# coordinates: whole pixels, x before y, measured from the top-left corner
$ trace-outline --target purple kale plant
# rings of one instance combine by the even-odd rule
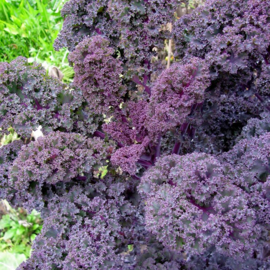
[[[224,160],[224,164],[228,163],[227,172],[228,177],[230,177],[232,182],[250,195],[250,205],[258,212],[257,223],[261,223],[270,225],[270,214],[269,210],[270,204],[270,157],[270,132],[266,132],[258,137],[254,137],[250,139],[242,139],[235,145],[233,149],[219,157]]]
[[[83,94],[89,105],[91,110],[92,110],[99,114],[104,114],[108,115],[110,111],[118,107],[122,101],[122,97],[126,95],[126,87],[121,83],[121,79],[120,77],[123,70],[121,66],[121,61],[113,57],[114,49],[109,47],[109,41],[100,36],[95,36],[90,39],[84,39],[69,56],[69,60],[74,64],[74,69],[75,75],[74,80],[74,84],[83,90]]]
[[[165,156],[157,161],[154,167],[148,170],[142,178],[139,186],[139,190],[145,199],[145,207],[146,229],[157,235],[157,239],[173,250],[183,251],[188,255],[197,255],[204,252],[214,245],[217,252],[230,256],[240,257],[246,254],[252,255],[256,250],[258,246],[258,242],[265,230],[258,224],[256,224],[256,212],[248,205],[248,195],[236,186],[231,184],[224,172],[224,167],[213,157],[207,154],[195,152],[184,156],[175,155]]]
[[[50,214],[46,219],[41,233],[37,238],[33,247],[34,251],[29,261],[22,265],[20,269],[54,269],[81,269],[120,269],[122,262],[130,254],[126,254],[128,244],[132,235],[132,218],[136,208],[124,200],[122,193],[124,189],[124,183],[109,187],[107,192],[111,197],[105,195],[97,182],[97,184],[87,185],[84,188],[80,187],[74,187],[63,196],[54,199],[49,202],[48,207]],[[118,193],[113,190],[118,188]]]
[[[187,5],[189,1],[165,0],[69,0],[62,9],[64,25],[55,42],[55,49],[66,47],[70,50],[69,59],[75,73],[73,84],[67,85],[47,75],[45,70],[37,63],[29,64],[26,58],[20,57],[10,63],[0,63],[0,132],[6,134],[11,126],[21,138],[0,148],[0,197],[8,200],[12,206],[40,211],[44,224],[42,231],[35,239],[31,257],[19,266],[19,270],[68,270],[72,269],[103,270],[266,270],[270,268],[270,67],[270,2],[265,0],[209,0],[178,20],[174,14],[181,4]],[[167,69],[156,55],[168,43],[172,44],[173,62]],[[43,136],[33,138],[31,133],[39,128]]]
[[[23,146],[16,159],[9,168],[9,185],[13,188],[18,191],[13,199],[15,203],[19,201],[30,212],[34,209],[41,211],[44,204],[47,204],[53,194],[65,189],[67,185],[72,185],[77,181],[87,181],[93,177],[97,176],[100,167],[107,165],[106,160],[110,155],[110,153],[113,149],[113,143],[107,143],[98,138],[94,138],[88,139],[80,134],[72,133],[52,132],[44,137],[39,137],[37,141],[31,142],[27,145]]]
[[[269,51],[270,23],[269,19],[270,7],[268,1],[262,1],[246,0],[214,1],[210,0],[190,14],[184,16],[175,23],[173,31],[176,51],[175,56],[179,58],[188,60],[194,56],[205,59],[209,66],[212,84],[206,92],[203,108],[202,122],[197,133],[197,137],[194,141],[193,149],[199,147],[210,153],[219,153],[221,147],[227,151],[233,147],[235,138],[239,135],[249,119],[258,117],[266,109],[269,113]],[[207,145],[202,145],[201,140],[205,140]]]
[[[0,126],[2,132],[6,132],[10,126],[14,127],[16,131],[23,139],[30,138],[32,130],[36,130],[39,126],[42,126],[42,131],[45,135],[53,131],[79,132],[85,134],[90,134],[95,132],[98,127],[99,121],[102,121],[102,117],[96,117],[96,115],[88,106],[82,94],[81,90],[76,89],[72,86],[64,85],[54,78],[48,77],[44,68],[39,64],[35,63],[32,65],[28,63],[26,58],[19,57],[10,63],[0,63],[1,76],[0,79]]]
[[[174,64],[168,69],[163,71],[161,75],[157,79],[153,86],[147,113],[146,125],[150,135],[153,136],[163,134],[172,129],[185,123],[186,117],[190,114],[192,106],[196,105],[203,102],[205,90],[210,86],[209,73],[208,65],[201,59],[197,58],[193,58],[186,64]]]
[[[9,192],[15,191],[17,190],[13,190],[11,186],[9,184],[9,168],[17,157],[24,143],[20,140],[15,140],[9,144],[5,145],[0,148],[0,167],[1,187],[0,198],[3,199],[7,198]]]
[[[170,36],[170,32],[160,27],[174,21],[174,12],[181,1],[173,0],[148,0],[144,1],[116,0],[105,0],[99,1],[85,0],[83,1],[73,0],[66,3],[61,11],[64,18],[63,28],[55,42],[55,48],[59,49],[66,46],[72,52],[76,47],[85,37],[102,36],[107,37],[111,45],[118,53],[120,58],[123,62],[124,69],[127,71],[123,77],[132,79],[134,75],[138,75],[142,78],[148,76],[151,71],[151,58],[156,54],[154,48],[163,48],[165,39]]]

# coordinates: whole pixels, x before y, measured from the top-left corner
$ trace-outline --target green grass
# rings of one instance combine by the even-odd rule
[[[31,247],[32,243],[35,238],[40,232],[42,228],[42,221],[38,212],[34,210],[29,214],[22,208],[16,209],[18,210],[12,209],[9,205],[9,213],[3,216],[0,221],[0,252],[7,252],[17,254],[24,254],[27,259],[31,253]]]
[[[19,0],[0,0],[0,62],[10,62],[18,56],[24,56],[28,58],[30,62],[36,61],[43,64],[47,71],[52,65],[57,67],[64,73],[64,81],[69,82],[73,79],[73,69],[69,67],[67,58],[68,52],[65,48],[58,52],[54,51],[53,43],[62,27],[63,20],[60,14],[61,9],[63,5],[67,0]]]

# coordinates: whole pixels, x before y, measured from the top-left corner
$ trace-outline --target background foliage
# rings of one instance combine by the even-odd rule
[[[33,210],[29,215],[24,209],[20,208],[18,210],[10,209],[9,214],[2,216],[2,219],[0,221],[0,252],[7,251],[12,253],[16,253],[23,254],[28,258],[30,256],[32,241],[35,239],[36,235],[40,233],[42,226],[42,221],[40,217],[40,214]]]
[[[57,67],[64,73],[64,81],[69,82],[73,76],[73,69],[68,65],[67,56],[68,52],[65,48],[57,52],[53,49],[53,43],[57,36],[60,29],[61,29],[63,20],[60,14],[61,9],[63,5],[67,0],[30,0],[0,0],[0,61],[7,61],[9,62],[19,56],[24,56],[28,58],[30,62],[36,61],[43,64],[46,69],[48,69],[53,66]]]

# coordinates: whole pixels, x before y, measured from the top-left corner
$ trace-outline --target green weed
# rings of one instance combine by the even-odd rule
[[[60,14],[61,9],[63,5],[67,0],[31,0],[33,1],[25,0],[0,0],[0,61],[10,62],[18,56],[21,55],[28,58],[30,62],[36,61],[43,64],[47,71],[50,67],[54,66],[58,67],[64,75],[64,82],[70,82],[73,77],[73,69],[69,66],[67,58],[68,51],[65,48],[59,51],[55,51],[53,47],[53,43],[62,27],[63,20]]]
[[[39,213],[34,210],[29,214],[22,208],[20,208],[17,210],[10,208],[9,214],[3,216],[0,222],[0,252],[4,252],[4,251],[12,253],[23,254],[28,258],[30,255],[32,242],[35,238],[40,232],[42,228],[42,221]]]

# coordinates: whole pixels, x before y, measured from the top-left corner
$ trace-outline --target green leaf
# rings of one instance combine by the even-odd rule
[[[131,253],[133,250],[133,245],[128,245],[128,249]]]
[[[0,251],[4,251],[10,247],[10,245],[3,241],[1,241],[0,244]]]
[[[105,177],[108,172],[108,171],[107,167],[109,166],[103,166],[99,168],[99,174],[102,180],[104,177]]]
[[[8,230],[4,235],[3,239],[5,240],[13,238],[16,232],[16,230],[12,229],[10,230]]]
[[[16,235],[21,235],[25,233],[25,228],[23,227],[21,227],[16,230]]]
[[[15,35],[19,34],[18,29],[17,31],[17,27],[14,26],[10,24],[9,23],[8,27],[4,28],[5,31],[13,35]]]
[[[32,229],[33,231],[39,228],[41,226],[38,224],[34,224],[32,227]]]
[[[0,255],[0,270],[16,270],[16,269],[21,263],[27,259],[25,255],[24,254],[20,254],[5,252],[1,252]]]
[[[2,230],[6,228],[9,228],[10,226],[10,219],[9,215],[4,215],[0,221],[0,230]]]
[[[27,221],[33,223],[35,219],[35,217],[34,216],[30,214],[30,215],[27,216]]]
[[[30,238],[32,242],[33,240],[34,242],[34,238],[35,239],[37,235],[36,234],[32,234]]]

